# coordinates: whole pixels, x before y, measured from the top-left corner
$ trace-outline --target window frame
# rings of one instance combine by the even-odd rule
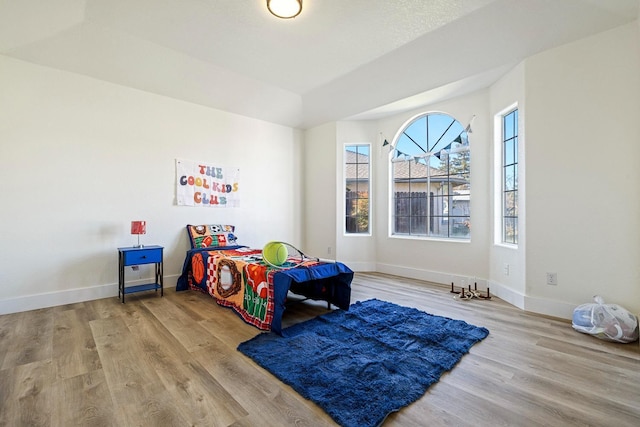
[[[495,143],[494,148],[495,154],[494,158],[495,196],[495,224],[494,241],[496,245],[512,248],[517,248],[521,237],[520,228],[521,217],[519,213],[521,190],[520,180],[522,139],[521,131],[521,113],[518,103],[514,103],[496,114],[494,120]],[[506,119],[515,112],[515,123],[513,123],[513,135],[506,135]],[[506,202],[508,193],[513,195],[515,214],[507,215],[507,209]],[[508,240],[507,220],[515,221],[515,229],[512,241]],[[514,182],[508,190],[506,169],[512,168]],[[512,143],[512,157],[508,164],[506,147],[507,143]]]
[[[372,236],[372,159],[371,152],[372,144],[368,142],[359,142],[357,143],[344,143],[342,152],[343,160],[342,162],[343,170],[342,213],[342,230],[344,236]],[[367,147],[368,151],[367,173],[368,175],[368,188],[367,192],[368,196],[365,200],[368,200],[367,213],[367,231],[357,232],[348,231],[347,220],[349,216],[347,212],[348,204],[347,192],[349,177],[347,171],[348,165],[353,164],[358,165],[366,163],[352,162],[348,162],[347,153],[349,147]],[[355,200],[364,200],[365,198],[356,197]],[[356,177],[356,183],[358,180]]]
[[[402,124],[394,137],[389,154],[389,199],[388,208],[389,212],[388,237],[402,239],[439,241],[467,243],[471,241],[471,150],[468,141],[468,133],[469,127],[464,127],[460,121],[449,113],[440,111],[427,111],[415,115]],[[409,161],[409,170],[414,161],[408,154],[409,160],[398,160],[396,153],[403,154],[397,148],[400,138],[414,123],[431,115],[442,115],[453,121],[450,126],[456,124],[453,132],[459,134],[450,142],[448,137],[442,141],[450,143],[443,147],[451,147],[453,142],[464,140],[464,144],[456,150],[450,152],[459,159],[458,154],[465,153],[466,169],[460,174],[451,173],[451,157],[447,158],[446,174],[435,175],[430,173],[431,167],[425,167],[426,190],[424,203],[426,211],[425,217],[424,233],[411,233],[411,222],[416,216],[410,212],[407,217],[409,222],[409,233],[397,232],[396,185],[395,168],[394,163],[402,161]],[[419,158],[425,158],[425,165],[429,164],[430,157],[441,153],[442,148],[437,141],[431,147],[432,151],[428,151],[430,143],[428,134],[431,130],[426,130],[424,139],[420,148],[424,153],[414,158],[417,164]],[[446,175],[447,192],[442,194],[434,194],[431,190],[432,177],[437,177],[441,180]],[[463,209],[464,215],[451,215],[452,210],[447,210],[447,215],[442,215],[445,204],[445,198],[447,207],[453,209],[456,196],[458,200],[466,198]],[[451,225],[456,217],[469,229],[463,236],[456,235]],[[453,188],[456,184],[456,176],[458,179],[466,174],[466,193],[455,193]],[[439,225],[446,227],[446,236],[439,232],[434,232],[433,224],[439,220],[444,223]],[[411,184],[416,180],[421,179],[419,175],[413,178],[410,172],[406,182],[409,190],[409,198],[411,198]],[[436,211],[433,210],[434,201],[441,201]],[[425,120],[426,129],[431,129],[429,119]],[[449,129],[447,128],[440,136],[439,142]]]

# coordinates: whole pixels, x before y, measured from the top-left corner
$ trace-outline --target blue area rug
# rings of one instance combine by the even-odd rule
[[[283,330],[283,337],[273,333],[259,335],[239,345],[237,349],[322,408],[339,424],[345,427],[379,426],[392,413],[420,398],[432,384],[436,383],[443,373],[453,368],[472,346],[490,334],[487,329],[471,325],[466,322],[433,315],[412,308],[374,299],[352,304],[349,311],[337,310]]]

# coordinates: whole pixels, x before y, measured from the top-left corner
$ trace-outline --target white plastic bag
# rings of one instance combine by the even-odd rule
[[[580,332],[592,335],[604,340],[622,343],[627,343],[637,341],[639,336],[638,325],[638,318],[619,305],[615,304],[605,304],[601,296],[596,295],[594,298],[594,303],[583,304],[575,308],[573,315],[572,325],[574,329]]]

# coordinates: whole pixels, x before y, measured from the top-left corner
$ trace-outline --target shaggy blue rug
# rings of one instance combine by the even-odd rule
[[[339,424],[345,427],[377,426],[383,423],[387,416],[418,399],[447,371],[453,368],[472,346],[486,337],[490,331],[461,321],[438,316],[376,299],[352,304],[349,311],[337,310],[284,329],[282,337],[274,333],[261,334],[239,345],[238,349],[305,397],[320,406]]]

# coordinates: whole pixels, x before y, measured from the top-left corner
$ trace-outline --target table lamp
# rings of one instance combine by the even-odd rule
[[[138,236],[138,242],[136,246],[133,247],[140,248],[144,246],[140,244],[140,238],[139,236],[142,234],[146,234],[146,221],[132,221],[131,224],[131,233],[132,235],[136,235]]]

